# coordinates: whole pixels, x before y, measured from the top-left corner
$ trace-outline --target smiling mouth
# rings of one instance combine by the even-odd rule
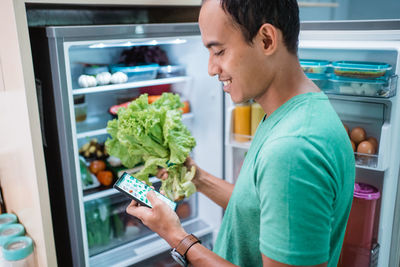
[[[222,81],[223,85],[226,86],[230,85],[232,83],[231,80],[225,80],[227,81]]]

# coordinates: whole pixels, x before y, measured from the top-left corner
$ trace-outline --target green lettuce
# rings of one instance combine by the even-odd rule
[[[126,108],[120,108],[117,113],[118,118],[108,122],[107,130],[111,137],[105,143],[108,154],[119,158],[125,167],[131,168],[139,164],[144,163],[144,167],[137,173],[134,176],[150,185],[149,177],[154,176],[157,172],[159,167],[167,169],[169,175],[167,179],[162,182],[161,188],[170,199],[177,200],[182,199],[193,194],[196,190],[192,180],[195,174],[195,169],[194,167],[189,170],[185,167],[184,163],[189,154],[196,144],[195,140],[188,129],[182,122],[182,113],[180,109],[183,105],[178,94],[163,93],[161,97],[151,104],[148,104],[148,98],[147,94],[143,94],[138,98],[130,103]]]

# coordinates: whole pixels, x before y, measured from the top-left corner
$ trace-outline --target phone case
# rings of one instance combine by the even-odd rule
[[[152,208],[150,201],[146,198],[147,192],[151,190],[155,192],[156,196],[167,204],[175,211],[177,204],[165,196],[153,189],[148,185],[125,172],[124,172],[114,185],[113,187],[127,196],[133,199],[138,202],[142,205]]]

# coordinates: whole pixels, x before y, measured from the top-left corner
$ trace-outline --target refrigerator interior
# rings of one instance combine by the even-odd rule
[[[374,228],[374,241],[380,245],[378,260],[378,267],[393,266],[389,264],[391,250],[393,222],[395,207],[395,201],[397,193],[399,157],[398,150],[400,144],[398,139],[400,127],[400,116],[398,108],[399,97],[396,91],[398,84],[399,67],[400,36],[396,33],[373,31],[340,31],[340,26],[336,26],[337,31],[317,31],[318,25],[313,24],[312,31],[302,30],[300,37],[298,59],[325,60],[330,62],[341,61],[380,62],[388,63],[392,68],[387,78],[387,82],[381,89],[386,93],[382,95],[363,91],[357,91],[359,85],[364,83],[354,85],[355,91],[344,91],[349,88],[341,83],[335,84],[331,76],[326,79],[314,79],[314,81],[328,96],[332,105],[342,121],[350,130],[356,127],[364,128],[368,137],[373,135],[378,141],[378,150],[373,154],[364,154],[355,152],[356,166],[356,181],[370,184],[379,189],[381,196],[377,203]],[[233,112],[237,106],[231,101],[229,96],[225,96],[225,109],[227,114],[225,124],[225,144],[226,162],[225,167],[226,179],[235,182],[247,150],[251,143],[251,136],[247,136],[248,140],[240,142],[234,132],[236,120]]]
[[[169,250],[168,244],[134,218],[124,212],[130,200],[111,187],[100,184],[93,173],[89,173],[94,182],[88,185],[81,182],[86,168],[93,159],[100,160],[104,158],[102,145],[108,136],[106,128],[107,122],[116,117],[110,113],[110,107],[138,97],[141,93],[158,94],[162,91],[170,91],[179,95],[190,104],[190,112],[183,114],[182,120],[196,139],[196,146],[190,155],[200,167],[219,177],[223,177],[223,102],[221,86],[217,79],[209,77],[207,71],[208,52],[203,46],[196,24],[174,24],[170,25],[148,25],[69,27],[48,27],[47,31],[52,79],[52,85],[45,81],[41,96],[51,94],[53,97],[44,101],[43,119],[53,122],[47,124],[45,132],[57,132],[58,140],[48,140],[52,146],[59,146],[59,150],[51,153],[62,159],[56,167],[51,164],[52,156],[46,158],[48,174],[58,166],[62,171],[55,174],[54,181],[59,184],[52,186],[60,191],[60,187],[64,187],[66,214],[68,218],[69,235],[74,265],[99,266],[128,266],[151,258]],[[92,87],[82,87],[78,81],[88,65],[108,66],[119,62],[122,52],[131,48],[145,45],[161,48],[166,54],[170,64],[182,67],[183,71],[176,75],[144,77],[123,83],[100,85]],[[211,246],[214,235],[218,229],[223,212],[218,206],[202,195],[196,194],[178,204],[177,212],[186,231],[194,234]],[[96,154],[85,155],[83,147],[95,143]],[[113,182],[119,173],[107,163],[105,169],[113,172]],[[41,67],[37,66],[35,72],[38,79],[50,79],[45,75],[39,75]],[[160,186],[157,178],[151,178],[156,188]],[[36,58],[35,65],[44,64],[43,59]],[[56,232],[60,224],[55,223]],[[47,113],[55,111],[52,117]],[[61,185],[61,175],[65,184]]]

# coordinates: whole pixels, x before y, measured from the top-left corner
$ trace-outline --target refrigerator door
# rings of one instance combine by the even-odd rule
[[[124,213],[124,207],[128,202],[114,189],[94,183],[88,185],[80,181],[90,175],[80,163],[80,154],[84,156],[83,145],[94,143],[98,149],[107,138],[106,124],[113,117],[109,111],[110,107],[121,103],[122,99],[131,99],[142,93],[144,88],[149,90],[166,89],[178,94],[190,103],[190,113],[183,114],[183,120],[195,138],[197,144],[191,155],[200,167],[219,177],[223,175],[223,93],[218,79],[209,77],[207,73],[208,53],[201,41],[197,24],[154,24],[148,25],[92,26],[50,27],[46,28],[50,55],[55,110],[56,114],[63,184],[65,197],[70,240],[74,266],[127,266],[163,252],[169,248],[166,242]],[[182,67],[183,71],[175,75],[168,72],[162,72],[159,76],[151,69],[141,77],[129,78],[127,82],[87,87],[78,77],[87,71],[84,66],[96,64],[100,66],[118,63],[122,52],[136,46],[155,46],[162,48],[168,56],[170,64]],[[217,230],[222,216],[222,210],[203,196],[197,194],[180,204],[182,210],[176,209],[186,230],[200,237],[211,234]],[[81,103],[82,95],[85,100]],[[92,177],[95,182],[97,177]]]

